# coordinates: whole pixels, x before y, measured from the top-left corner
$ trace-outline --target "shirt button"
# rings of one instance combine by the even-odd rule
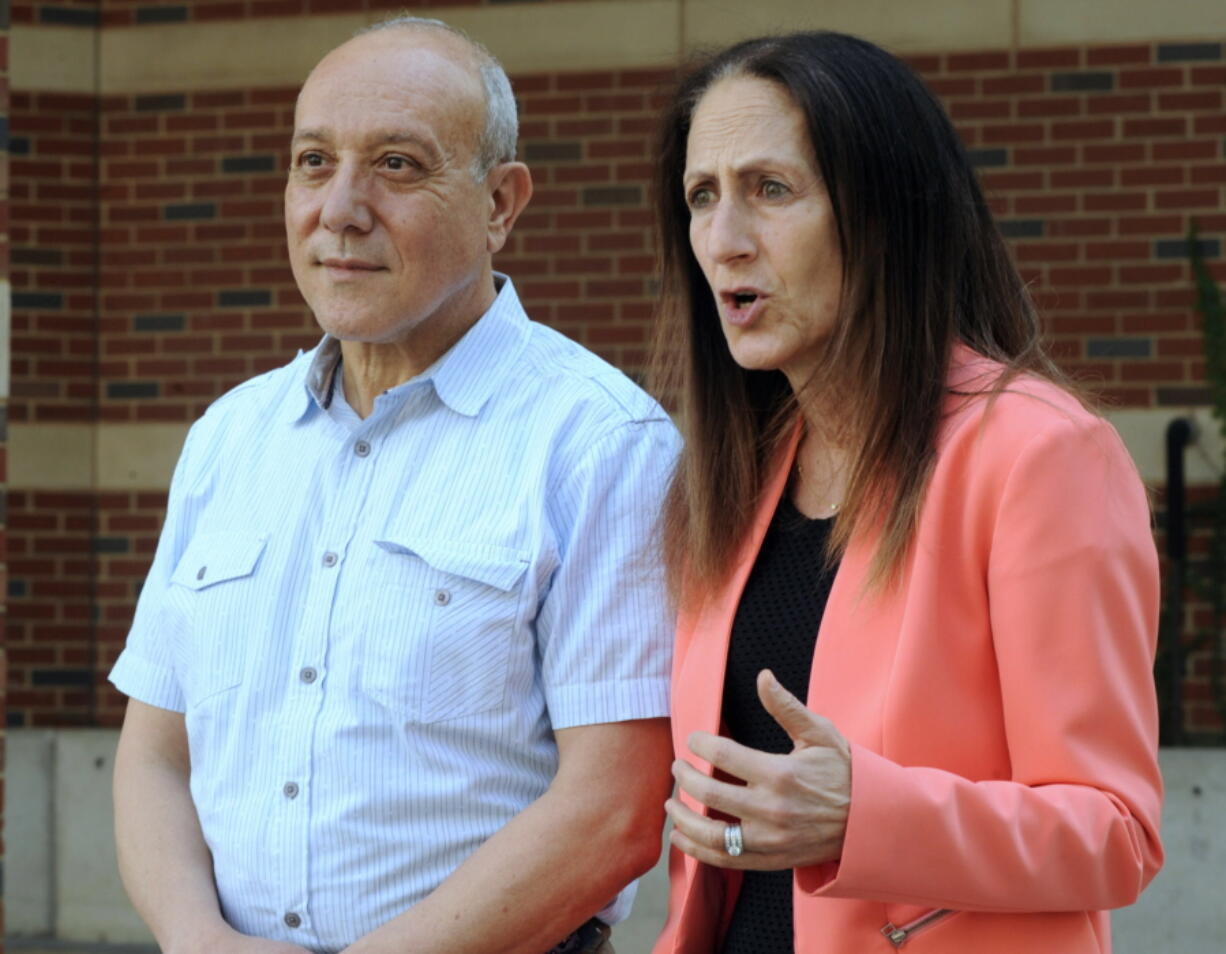
[[[285,924],[289,927],[293,929],[299,928],[302,922],[301,917],[296,913],[290,912],[285,914],[283,919]]]
[[[325,567],[331,567],[335,566],[338,560],[337,553],[329,551],[322,556],[322,565]]]
[[[300,670],[299,676],[300,680],[304,683],[310,684],[316,681],[318,674],[315,668],[309,667],[305,667]]]
[[[364,458],[370,454],[371,448],[370,444],[365,441],[361,440],[355,443],[354,450],[357,457]]]
[[[207,571],[207,566],[203,566],[199,568],[196,578],[199,581],[204,579]]]
[[[299,793],[299,786],[293,782],[286,782],[283,787],[283,793],[286,798],[291,799],[296,798]]]
[[[435,604],[439,606],[445,606],[449,604],[451,600],[451,592],[445,589],[439,589],[435,591],[434,598]]]

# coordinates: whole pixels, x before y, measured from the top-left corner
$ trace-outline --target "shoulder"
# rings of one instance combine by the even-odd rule
[[[1088,498],[1100,493],[1116,497],[1111,506],[1123,499],[1139,513],[1149,513],[1145,488],[1130,454],[1112,425],[1058,384],[1031,374],[1019,374],[1000,383],[1003,366],[978,357],[971,366],[975,376],[952,381],[939,442],[932,488],[957,493],[969,505],[994,509],[1010,498],[1023,506],[1042,506],[1055,512],[1066,512],[1072,506],[1088,506]]]
[[[1007,376],[1003,364],[961,350],[950,372],[939,442],[941,454],[960,448],[988,449],[1007,458],[1023,452],[1028,444],[1045,436],[1054,439],[1081,440],[1116,434],[1110,424],[1073,394],[1053,381],[1025,372]]]
[[[287,419],[291,412],[305,410],[307,398],[304,389],[305,374],[312,356],[312,352],[301,352],[289,363],[244,381],[216,399],[190,429],[180,463],[180,471],[197,472],[210,466],[231,447],[238,448],[253,446],[251,442],[261,440],[265,432]]]
[[[551,328],[532,321],[527,342],[520,357],[517,383],[532,392],[534,400],[549,400],[562,413],[573,420],[580,420],[598,430],[632,424],[652,422],[672,427],[668,414],[651,396],[625,374],[583,346]]]

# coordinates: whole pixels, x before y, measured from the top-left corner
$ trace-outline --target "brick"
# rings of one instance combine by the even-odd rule
[[[971,77],[935,77],[927,81],[927,85],[933,93],[942,98],[977,95],[978,89],[977,79]]]
[[[1112,338],[1092,338],[1086,342],[1086,352],[1088,358],[1150,358],[1153,353],[1153,340],[1148,338],[1128,338],[1114,337]]]
[[[1110,139],[1116,136],[1116,124],[1114,119],[1084,120],[1073,123],[1053,122],[1050,127],[1050,138],[1054,141],[1065,141],[1070,140],[1081,142],[1091,139]]]
[[[1020,50],[1016,54],[1016,64],[1018,69],[1043,69],[1074,68],[1081,65],[1082,51],[1076,48],[1051,48],[1043,49]]]
[[[968,150],[968,157],[972,165],[978,168],[991,168],[1009,165],[1009,150],[1002,148],[994,149],[984,149]]]
[[[1121,70],[1118,79],[1118,85],[1120,89],[1135,89],[1169,87],[1178,87],[1184,84],[1185,74],[1183,68],[1153,68],[1149,69]]]
[[[1216,209],[1219,205],[1219,191],[1214,189],[1204,189],[1198,190],[1186,189],[1155,193],[1154,200],[1155,208],[1160,209],[1195,208]]]
[[[1148,64],[1152,62],[1152,48],[1147,45],[1115,46],[1094,48],[1087,51],[1087,65],[1092,66],[1125,65],[1137,65]]]
[[[182,110],[186,108],[186,96],[182,94],[149,94],[135,96],[134,107],[139,111],[159,111]]]
[[[234,289],[217,292],[217,303],[219,307],[257,307],[270,305],[272,301],[272,296],[270,291],[263,289]]]
[[[1152,94],[1147,92],[1094,97],[1087,100],[1087,112],[1092,115],[1106,114],[1147,113],[1152,109]]]
[[[1073,219],[1055,219],[1047,223],[1047,233],[1054,237],[1087,237],[1104,236],[1111,233],[1113,221],[1108,218],[1077,218]]]
[[[64,306],[63,294],[57,293],[31,292],[21,292],[13,291],[12,296],[12,308],[17,309],[58,309]]]
[[[1045,234],[1045,222],[1040,219],[1019,219],[1017,220],[997,220],[997,227],[1001,234],[1007,238],[1039,238]]]
[[[1031,148],[1016,148],[1012,154],[1014,165],[1046,165],[1069,164],[1076,162],[1077,156],[1076,148],[1072,146],[1059,146],[1055,147]]]
[[[1044,77],[1037,75],[1025,75],[1014,74],[1006,76],[990,77],[985,77],[981,84],[982,96],[1012,95],[1043,92],[1047,89]]]
[[[212,203],[188,203],[184,204],[174,204],[165,206],[163,210],[164,217],[168,220],[188,220],[211,219],[215,218],[217,213],[216,206]]]
[[[982,131],[982,136],[984,144],[1017,143],[1028,143],[1041,142],[1044,138],[1044,127],[1040,124],[1013,124],[991,125],[985,126]]]
[[[99,11],[95,9],[64,7],[41,5],[38,8],[38,20],[41,24],[83,27],[98,27],[100,20]]]
[[[1158,239],[1153,242],[1153,257],[1160,259],[1176,259],[1183,260],[1188,257],[1191,243],[1185,238],[1177,239]],[[1196,245],[1200,255],[1206,258],[1216,258],[1221,256],[1221,241],[1215,238],[1209,239],[1197,239]]]
[[[1053,92],[1091,92],[1112,91],[1115,87],[1115,73],[1098,71],[1096,72],[1075,72],[1053,73],[1050,78],[1050,87]]]
[[[582,189],[582,196],[583,204],[587,206],[614,205],[634,205],[641,204],[643,200],[643,190],[635,186],[615,186],[611,187],[591,187]]]
[[[1183,266],[1176,264],[1168,265],[1136,265],[1119,268],[1119,279],[1122,284],[1155,284],[1175,281],[1181,279],[1183,275]]]
[[[1163,216],[1122,217],[1116,222],[1121,235],[1134,234],[1150,235],[1183,231],[1184,225],[1183,216],[1173,215]]]
[[[1191,170],[1190,182],[1197,185],[1210,184],[1226,184],[1226,164],[1210,166],[1196,167]]]
[[[1206,90],[1186,93],[1163,93],[1158,95],[1158,109],[1163,112],[1183,110],[1196,111],[1213,111],[1222,109],[1223,96],[1221,90]]]
[[[1080,97],[1044,97],[1038,99],[1022,100],[1017,103],[1017,114],[1019,118],[1056,117],[1077,116],[1083,114],[1083,104]]]
[[[140,5],[134,11],[136,24],[187,22],[189,10],[186,5],[164,6],[150,6]]]
[[[1050,175],[1051,184],[1053,188],[1107,188],[1115,185],[1116,171],[1112,169],[1093,168],[1087,169],[1055,170]]]
[[[1167,43],[1157,45],[1156,60],[1160,63],[1197,61],[1215,61],[1223,59],[1223,45],[1219,43]]]
[[[1016,214],[1027,216],[1047,215],[1062,213],[1072,213],[1077,211],[1078,196],[1074,194],[1041,194],[1018,196],[1013,200],[1013,209]]]
[[[1186,179],[1186,172],[1184,168],[1179,166],[1155,166],[1151,167],[1125,168],[1120,173],[1120,182],[1124,187],[1154,185],[1182,185]]]
[[[1003,51],[957,54],[949,54],[945,60],[946,69],[951,72],[1005,70],[1011,67],[1010,53]]]
[[[1211,159],[1217,156],[1216,144],[1208,140],[1201,141],[1159,142],[1152,144],[1153,161],[1192,161],[1200,159]]]
[[[1213,67],[1194,67],[1189,72],[1191,85],[1212,85],[1219,86],[1226,82],[1226,67],[1220,66]]]
[[[1123,134],[1125,138],[1142,138],[1162,136],[1185,136],[1187,129],[1187,120],[1182,117],[1166,117],[1145,119],[1133,118],[1125,119],[1123,123]]]
[[[1146,161],[1146,149],[1144,145],[1133,143],[1123,143],[1110,145],[1087,145],[1082,147],[1083,161],[1091,163],[1106,163],[1137,162]]]

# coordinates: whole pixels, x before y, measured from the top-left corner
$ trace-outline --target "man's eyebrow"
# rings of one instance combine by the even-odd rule
[[[441,154],[438,145],[431,139],[411,130],[392,130],[379,137],[372,137],[371,142],[377,145],[390,145],[411,144],[416,145],[429,153],[431,157],[438,158]],[[319,142],[326,143],[331,141],[331,137],[325,129],[307,128],[295,131],[291,141],[291,145],[303,142]]]

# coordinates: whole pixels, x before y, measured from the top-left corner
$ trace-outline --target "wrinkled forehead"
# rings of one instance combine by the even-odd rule
[[[470,141],[474,129],[482,128],[484,113],[484,92],[475,58],[463,41],[440,30],[420,28],[395,28],[357,37],[328,53],[309,75],[300,92],[295,109],[295,133],[303,129],[377,133],[376,126],[400,127],[407,122],[426,124],[445,142]]]

